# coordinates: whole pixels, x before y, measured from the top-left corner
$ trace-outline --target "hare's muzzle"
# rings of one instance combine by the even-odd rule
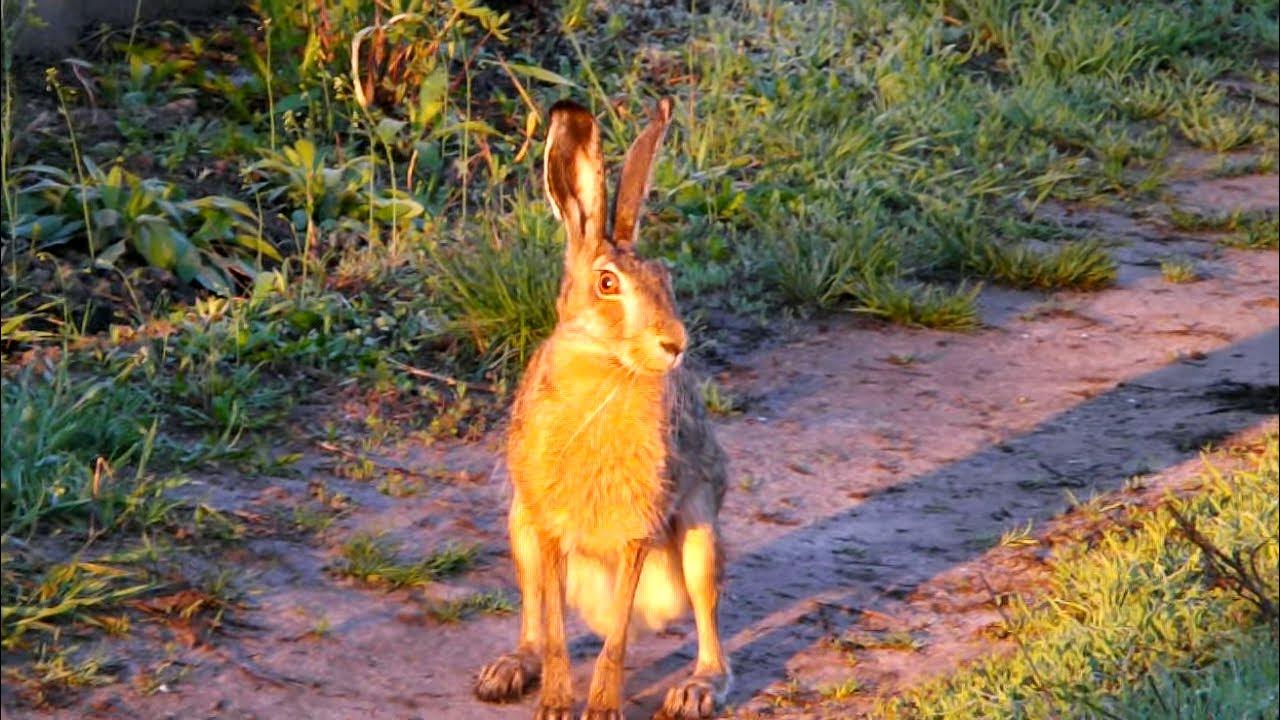
[[[667,356],[669,369],[678,368],[682,361],[687,345],[687,336],[682,323],[675,323],[666,323],[659,329],[658,338],[658,345]]]

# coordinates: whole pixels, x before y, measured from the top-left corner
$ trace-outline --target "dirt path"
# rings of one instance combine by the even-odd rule
[[[1078,496],[1118,488],[1128,476],[1175,468],[1213,439],[1275,421],[1277,393],[1277,252],[1224,250],[1212,242],[1100,210],[1057,208],[1062,218],[1105,231],[1122,263],[1118,288],[1093,294],[986,291],[982,299],[986,329],[970,334],[915,331],[838,317],[731,366],[719,382],[747,402],[744,413],[720,423],[717,431],[733,462],[734,482],[722,517],[730,555],[723,619],[737,682],[730,703],[740,711],[792,712],[776,699],[847,677],[850,668],[823,639],[874,618],[894,618],[915,590],[979,557],[1008,529],[1064,510],[1067,490]],[[427,549],[450,540],[481,543],[486,557],[479,570],[429,589],[431,599],[512,586],[505,553],[505,477],[496,465],[501,439],[496,433],[471,445],[386,447],[384,457],[407,466],[460,470],[470,481],[434,484],[421,495],[396,499],[333,476],[313,457],[309,475],[351,496],[357,509],[313,542],[272,537],[251,540],[227,565],[245,570],[253,609],[239,614],[230,636],[194,650],[132,649],[125,676],[174,656],[186,663],[184,677],[145,696],[129,683],[93,690],[71,708],[49,712],[6,712],[7,717],[427,718],[526,718],[534,705],[484,706],[470,698],[471,673],[513,641],[516,616],[482,616],[446,626],[424,619],[422,592],[377,592],[335,579],[325,571],[342,541],[358,530],[380,531]],[[870,690],[889,691],[983,650],[978,620],[956,620],[946,597],[938,597],[932,615],[915,613],[908,629],[932,653],[879,655],[859,669]],[[688,670],[694,651],[692,624],[635,642],[629,661],[630,717],[647,717],[667,684]],[[1277,208],[1277,177],[1268,176],[1171,185],[1182,203],[1203,202],[1212,207]],[[206,487],[214,505],[269,506],[306,493],[307,482],[225,478]],[[1178,286],[1161,279],[1158,260],[1174,253],[1193,257],[1205,280]],[[575,624],[576,687],[582,690],[596,644]]]

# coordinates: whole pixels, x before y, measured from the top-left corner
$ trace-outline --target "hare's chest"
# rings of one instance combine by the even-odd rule
[[[595,405],[562,396],[535,403],[513,428],[508,455],[513,482],[522,500],[537,517],[540,525],[550,534],[560,538],[565,547],[592,554],[608,554],[633,539],[657,537],[665,531],[671,494],[667,463],[668,451],[665,413],[657,412],[656,403],[628,397],[596,397]]]

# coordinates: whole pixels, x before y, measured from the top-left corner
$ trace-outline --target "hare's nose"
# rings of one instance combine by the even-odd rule
[[[678,321],[668,321],[658,323],[655,328],[659,346],[678,363],[687,346],[687,336],[683,324]]]

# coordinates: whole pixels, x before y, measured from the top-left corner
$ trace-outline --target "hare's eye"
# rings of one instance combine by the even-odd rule
[[[616,274],[607,270],[601,271],[597,283],[597,289],[600,295],[617,295],[620,291],[620,282]]]

